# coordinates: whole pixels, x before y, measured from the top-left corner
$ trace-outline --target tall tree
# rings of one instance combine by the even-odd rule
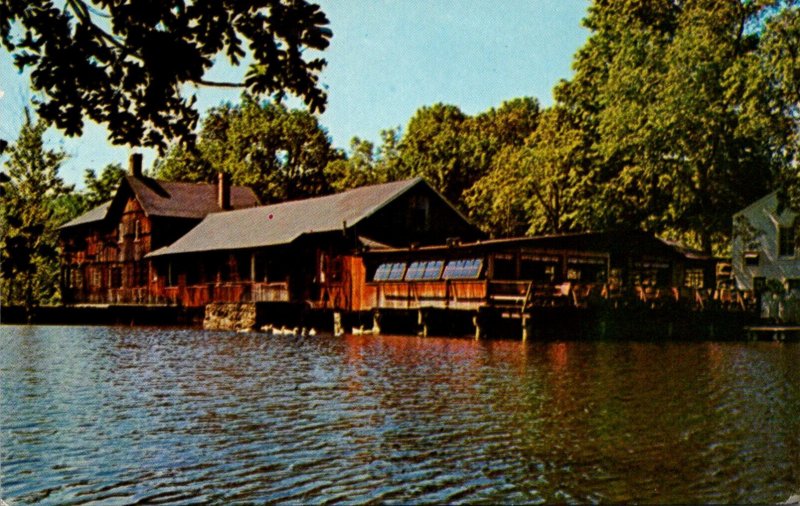
[[[458,107],[439,103],[432,106],[420,108],[410,120],[400,143],[400,173],[404,172],[406,176],[420,176],[424,178],[453,202],[460,202],[462,197],[461,193],[470,186],[470,172],[479,170],[474,156],[477,150],[477,145],[473,137],[465,135],[467,116]]]
[[[622,0],[618,2],[595,2],[585,23],[594,33],[575,57],[575,78],[557,88],[557,101],[579,120],[584,133],[586,154],[581,165],[572,169],[581,210],[578,222],[586,228],[641,228],[691,239],[706,251],[727,242],[731,214],[770,189],[786,158],[774,151],[776,132],[771,123],[753,117],[754,109],[745,107],[747,83],[746,62],[756,54],[768,20],[778,12],[775,1],[754,2],[695,0],[682,2]]]
[[[505,101],[497,108],[492,108],[469,119],[469,130],[484,143],[483,150],[488,156],[492,156],[507,146],[522,146],[531,134],[537,129],[540,118],[540,103],[533,97],[520,97]]]
[[[57,296],[58,278],[58,265],[55,247],[57,239],[56,226],[60,224],[55,218],[55,201],[71,190],[58,175],[59,168],[65,157],[63,153],[45,149],[43,139],[46,126],[43,121],[35,121],[27,114],[16,143],[8,149],[8,159],[5,165],[9,179],[5,186],[5,193],[0,199],[0,225],[2,229],[0,236],[0,257],[2,265],[2,303],[24,305],[29,320],[36,305],[54,300]]]
[[[156,163],[156,175],[164,179],[198,181],[211,181],[217,170],[230,174],[234,183],[253,187],[264,203],[324,194],[330,190],[323,171],[329,162],[342,156],[331,145],[327,133],[319,124],[315,116],[305,111],[288,109],[281,104],[261,103],[246,95],[240,105],[227,104],[210,110],[204,121],[195,151],[177,145]]]
[[[493,157],[506,146],[522,144],[527,136],[536,128],[539,114],[539,104],[534,98],[522,97],[504,103],[497,109],[493,108],[475,116],[469,116],[453,105],[437,104],[420,108],[409,121],[407,128],[396,147],[396,156],[383,155],[384,168],[389,180],[419,175],[424,178],[453,202],[465,208],[466,191],[489,171]],[[384,147],[393,139],[385,136]]]
[[[527,137],[523,145],[507,144],[492,160],[491,171],[468,190],[466,201],[472,217],[494,236],[568,232],[573,229],[576,211],[574,205],[573,186],[570,180],[570,169],[580,163],[579,158],[582,154],[582,134],[569,122],[567,113],[562,109],[555,107],[541,113],[535,131]]]
[[[715,235],[729,234],[732,214],[766,193],[774,183],[780,161],[770,152],[768,139],[758,130],[743,130],[739,126],[748,119],[743,116],[737,82],[747,77],[737,75],[738,62],[754,51],[758,43],[758,36],[747,33],[751,23],[762,14],[753,3],[727,2],[722,5],[705,0],[696,0],[686,5],[680,17],[680,25],[664,57],[667,65],[658,99],[650,113],[655,123],[654,134],[648,140],[654,147],[656,173],[669,176],[670,203],[666,210],[671,219],[671,226],[694,234],[704,251],[711,252]]]
[[[735,74],[748,77],[738,81],[738,92],[744,98],[741,105],[746,120],[738,126],[741,131],[754,131],[769,135],[769,151],[774,156],[783,158],[782,169],[779,174],[782,202],[800,210],[800,174],[797,170],[800,144],[800,11],[796,4],[782,9],[766,21],[758,49],[741,62]]]
[[[326,48],[332,35],[325,15],[317,5],[301,0],[226,0],[143,2],[136,0],[36,0],[0,0],[0,38],[20,69],[31,69],[31,88],[45,97],[37,106],[39,116],[70,135],[81,134],[85,117],[107,126],[113,143],[164,147],[170,138],[192,139],[198,118],[194,96],[184,96],[185,85],[241,88],[256,96],[291,93],[302,98],[312,110],[324,110],[326,95],[319,85],[319,74],[327,62],[314,54]],[[216,82],[207,77],[208,72],[219,57],[224,57],[235,67],[247,58],[250,62],[242,79],[236,82]]]
[[[570,81],[560,83],[555,90],[556,103],[573,119],[582,133],[580,147],[584,155],[576,158],[580,162],[570,168],[577,210],[577,223],[583,229],[634,228],[646,227],[647,212],[660,200],[658,194],[650,191],[653,185],[645,182],[652,179],[642,165],[642,144],[636,141],[636,131],[647,124],[649,116],[643,112],[655,99],[656,86],[660,77],[660,57],[675,28],[678,7],[668,0],[644,2],[622,0],[617,2],[594,2],[583,24],[593,32],[586,43],[576,54],[573,61],[574,75]]]
[[[508,146],[495,156],[490,171],[465,191],[464,200],[470,216],[478,226],[493,237],[502,237],[523,235],[528,229],[528,218],[526,210],[526,203],[530,195],[524,188],[525,171],[527,167],[528,147]]]

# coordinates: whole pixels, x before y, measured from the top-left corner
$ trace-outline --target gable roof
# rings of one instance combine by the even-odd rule
[[[753,202],[744,208],[733,214],[737,216],[756,208],[763,207],[773,201],[777,204],[777,197],[779,191],[775,190]]]
[[[195,183],[158,181],[154,179],[145,177],[135,177],[130,175],[125,177],[126,182],[148,216],[201,219],[210,213],[221,211],[217,201],[217,186],[212,183]],[[257,206],[259,202],[254,192],[250,188],[241,186],[230,186],[230,202],[232,209],[239,209]]]
[[[109,200],[79,216],[58,227],[60,229],[68,228],[102,221],[105,219],[112,202],[113,201]]]
[[[422,185],[431,188],[421,177],[407,180],[358,188],[331,195],[287,202],[234,211],[210,214],[194,228],[171,245],[152,252],[147,257],[175,254],[255,248],[290,243],[305,234],[338,231],[355,225],[378,211],[415,186]]]
[[[103,221],[107,216],[112,203],[118,199],[123,186],[127,186],[148,216],[195,219],[200,220],[210,213],[221,211],[218,205],[216,184],[159,181],[148,177],[135,177],[128,174],[123,180],[113,199],[91,210],[59,227],[63,229]],[[240,186],[230,186],[230,201],[232,209],[239,209],[257,206],[260,202],[251,188]]]

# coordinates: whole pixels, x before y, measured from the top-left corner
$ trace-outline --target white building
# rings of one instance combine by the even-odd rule
[[[762,289],[768,280],[775,280],[783,284],[786,289],[800,289],[800,248],[798,248],[798,214],[785,209],[779,210],[779,199],[776,191],[756,201],[733,216],[732,266],[737,288],[747,290]]]

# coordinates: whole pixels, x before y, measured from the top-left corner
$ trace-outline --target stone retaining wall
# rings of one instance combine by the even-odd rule
[[[251,329],[255,328],[257,323],[257,312],[255,303],[210,303],[205,308],[205,315],[202,327],[206,330],[228,330]]]

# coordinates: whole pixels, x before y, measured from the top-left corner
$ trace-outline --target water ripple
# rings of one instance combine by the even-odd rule
[[[530,343],[401,337],[289,338],[176,329],[81,327],[2,327],[0,338],[0,496],[11,504],[249,503],[253,502],[328,503],[776,502],[800,490],[800,346],[795,344],[554,342]]]

